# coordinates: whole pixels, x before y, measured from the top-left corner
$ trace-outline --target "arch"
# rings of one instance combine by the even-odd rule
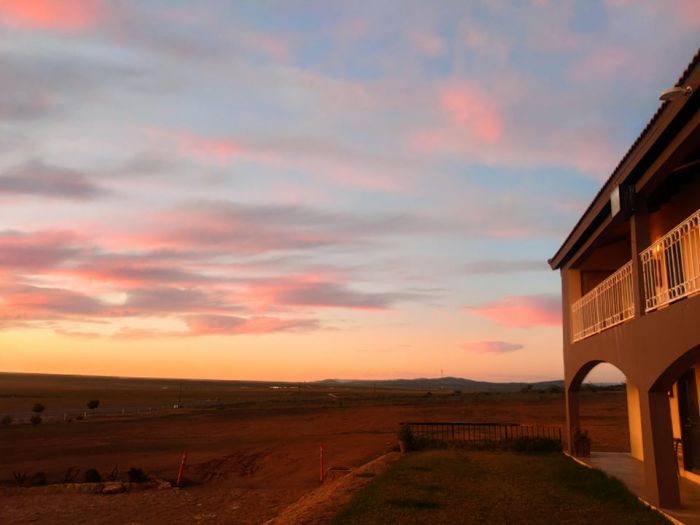
[[[683,373],[691,367],[700,361],[700,344],[690,349],[672,363],[662,372],[658,376],[650,388],[650,391],[657,392],[668,392]]]
[[[598,443],[603,445],[603,450],[613,448],[620,452],[627,451],[634,457],[641,460],[643,456],[643,449],[641,419],[639,399],[639,391],[622,368],[615,363],[602,359],[593,359],[583,364],[571,378],[566,386],[567,434],[569,441],[569,449],[573,453],[573,436],[579,428],[595,432],[605,432],[597,435],[604,438]],[[619,422],[624,431],[617,434],[610,433],[599,427],[596,416],[589,419],[588,424],[592,428],[585,428],[586,424],[582,425],[582,408],[601,401],[600,397],[583,402],[585,398],[582,392],[583,381],[600,364],[609,364],[624,376],[625,390],[624,404],[626,405],[626,423]],[[629,448],[622,440],[626,441],[629,436]]]
[[[606,363],[616,367],[629,381],[629,375],[619,364],[610,360],[597,359],[589,361],[582,365],[574,375],[566,389],[572,392],[579,391],[584,379],[598,365]]]

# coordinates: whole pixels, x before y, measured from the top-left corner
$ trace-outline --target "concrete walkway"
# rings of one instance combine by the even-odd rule
[[[592,452],[590,458],[581,458],[584,462],[593,467],[603,471],[623,482],[631,492],[644,499],[645,489],[643,463],[626,453]],[[681,509],[661,509],[667,514],[687,525],[700,525],[700,485],[680,477]]]

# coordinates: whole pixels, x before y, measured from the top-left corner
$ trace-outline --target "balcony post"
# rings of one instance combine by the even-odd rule
[[[634,316],[637,318],[645,314],[646,304],[644,292],[644,279],[643,270],[640,258],[640,253],[650,245],[649,224],[649,215],[645,199],[639,198],[635,194],[635,211],[630,217],[631,249],[633,297],[634,299]]]
[[[571,311],[571,306],[577,299],[581,297],[581,290],[580,275],[579,271],[568,267],[563,267],[560,271],[560,275],[562,282],[562,318],[563,338],[564,348],[571,344],[573,337]]]

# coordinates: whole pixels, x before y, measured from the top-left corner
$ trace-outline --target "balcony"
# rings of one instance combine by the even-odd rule
[[[632,269],[632,261],[624,265],[598,285],[571,305],[571,321],[573,342],[579,341],[625,321],[634,316],[634,307]]]
[[[655,242],[640,254],[642,267],[645,296],[645,311],[649,312],[665,306],[679,299],[697,293],[700,289],[700,209],[684,221]]]

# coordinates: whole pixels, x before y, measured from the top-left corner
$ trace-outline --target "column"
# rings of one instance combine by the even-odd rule
[[[649,224],[649,216],[645,200],[635,194],[635,211],[630,218],[631,250],[631,254],[633,278],[634,312],[636,319],[645,314],[644,276],[639,254],[650,245]]]
[[[646,497],[653,505],[668,508],[678,508],[680,504],[679,482],[676,470],[676,459],[673,447],[673,437],[668,397],[667,392],[640,392],[640,413],[642,427]]]
[[[573,455],[574,453],[573,438],[575,430],[580,427],[579,394],[578,386],[572,389],[570,384],[565,384],[565,396],[566,410],[567,428],[566,426],[568,449],[569,453]]]

